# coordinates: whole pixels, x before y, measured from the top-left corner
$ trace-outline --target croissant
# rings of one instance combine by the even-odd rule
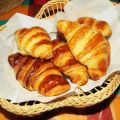
[[[25,28],[18,30],[15,32],[15,36],[18,46],[19,49],[21,54],[26,55],[31,55],[32,57],[44,59],[50,59],[52,56],[52,47],[51,40],[48,34],[43,28],[39,27],[33,27],[31,28]]]
[[[53,55],[52,62],[55,63],[53,64],[57,66],[62,73],[69,77],[70,77],[70,78],[73,83],[77,83],[79,85],[83,85],[87,83],[88,79],[87,68],[75,60],[70,51],[67,44],[57,39],[55,41],[54,39],[52,43],[53,47]]]
[[[97,31],[89,26],[82,24],[84,25],[81,25],[77,23],[69,21],[64,20],[60,20],[59,22],[58,20],[57,26],[58,32],[63,33],[67,41],[69,47],[72,53],[76,60],[80,62],[82,64],[87,66],[88,68],[88,73],[91,79],[96,80],[100,79],[100,78],[106,74],[108,66],[109,66],[110,58],[110,45],[108,41],[103,37],[102,33]]]
[[[81,24],[85,24],[91,26],[92,28],[97,30],[101,32],[106,38],[110,37],[112,33],[111,30],[110,26],[109,25],[106,21],[98,20],[95,19],[90,17],[81,17],[77,19],[77,22]]]
[[[64,78],[60,72],[51,62],[52,61],[42,61],[44,60],[34,58],[30,56],[24,56],[19,53],[17,53],[9,56],[8,59],[9,63],[14,70],[16,74],[16,79],[21,83],[23,87],[28,88],[26,89],[33,91],[31,90],[39,91],[37,92],[45,96],[55,96],[63,93],[69,90],[70,89],[70,85],[69,84]]]

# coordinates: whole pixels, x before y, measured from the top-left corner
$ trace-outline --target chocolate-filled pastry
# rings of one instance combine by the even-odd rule
[[[59,32],[63,33],[67,41],[67,43],[72,53],[76,60],[80,62],[82,64],[86,66],[87,66],[89,75],[91,79],[96,80],[100,79],[100,78],[106,74],[108,66],[109,66],[110,60],[110,46],[109,41],[105,39],[105,38],[102,34],[102,33],[94,29],[93,29],[89,26],[84,24],[80,25],[80,24],[75,22],[64,20],[60,20],[59,22],[58,20],[57,26],[58,32]]]
[[[55,41],[54,39],[52,43],[53,47],[53,56],[52,61],[59,69],[62,73],[69,77],[70,77],[70,79],[73,83],[77,83],[79,85],[85,85],[87,83],[88,79],[88,77],[87,68],[79,63],[80,62],[76,61],[69,49],[67,43],[64,43],[64,42],[57,39]]]
[[[31,55],[33,57],[43,59],[50,59],[52,56],[52,47],[51,40],[48,34],[43,28],[39,27],[35,26],[37,27],[28,28],[24,28],[16,31],[15,34],[15,38],[17,42],[18,46],[19,49],[21,54],[26,55]]]
[[[15,72],[16,74],[16,78],[22,85],[24,87],[32,91],[33,90],[37,91],[41,94],[45,96],[55,96],[63,93],[69,90],[70,89],[70,85],[69,84],[64,78],[60,71],[53,65],[51,61],[42,61],[44,60],[34,58],[30,56],[24,56],[19,53],[17,53],[9,56],[8,59],[9,63]]]
[[[76,20],[76,21],[81,24],[85,24],[90,26],[94,29],[98,30],[99,31],[107,38],[111,36],[112,32],[110,26],[107,22],[102,20],[98,20],[94,18],[88,17],[81,17]]]

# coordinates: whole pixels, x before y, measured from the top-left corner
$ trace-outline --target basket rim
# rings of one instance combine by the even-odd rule
[[[64,5],[68,3],[70,0],[53,0],[49,1],[45,4],[41,7],[43,8],[40,8],[39,12],[36,14],[35,18],[37,19],[42,18],[42,14],[43,14],[45,9],[52,5],[52,4],[63,3]],[[47,16],[46,15],[46,17],[47,17]]]
[[[100,86],[101,90],[98,90],[95,88],[97,92],[93,93],[91,91],[89,95],[85,95],[85,93],[81,91],[81,92],[83,95],[84,96],[77,95],[73,95],[68,97],[61,100],[54,100],[50,102],[46,103],[40,103],[36,104],[35,101],[32,105],[28,105],[27,102],[23,106],[19,104],[14,104],[7,100],[2,98],[0,98],[0,106],[7,110],[8,111],[13,113],[16,114],[24,116],[33,116],[41,113],[47,111],[61,107],[68,106],[78,107],[80,108],[84,107],[88,107],[96,104],[101,102],[106,99],[113,94],[118,87],[119,87],[120,83],[120,71],[117,71],[110,75],[108,79],[106,79],[104,83],[108,85],[106,87]],[[47,6],[52,4],[53,3],[61,2],[61,1],[65,4],[70,0],[52,0],[43,5],[43,6],[38,13],[35,18],[40,18],[44,11],[47,7]],[[4,29],[7,26],[5,25],[4,25],[0,27],[0,30]]]
[[[12,113],[24,116],[32,116],[40,114],[40,113],[61,107],[70,106],[82,108],[91,106],[99,103],[103,101],[112,95],[116,90],[119,87],[120,83],[120,71],[117,71],[115,72],[109,76],[109,79],[108,79],[104,82],[108,85],[105,87],[101,86],[102,89],[97,91],[96,93],[92,93],[88,95],[86,95],[81,91],[84,95],[85,96],[76,95],[74,96],[70,96],[59,101],[54,101],[54,100],[50,102],[46,103],[36,103],[38,104],[33,103],[32,105],[27,105],[27,101],[23,106],[19,104],[15,104],[10,102],[11,101],[5,100],[7,99],[0,98],[0,103],[1,107]]]

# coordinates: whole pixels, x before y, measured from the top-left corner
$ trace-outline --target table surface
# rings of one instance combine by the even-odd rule
[[[34,117],[28,118],[30,117],[25,117],[17,116],[13,114],[8,112],[5,110],[1,108],[0,109],[0,120],[35,120],[120,120],[120,89],[118,89],[117,92],[108,99],[99,104],[96,105],[89,108],[81,109],[69,107],[69,108],[67,107],[61,108],[47,112],[44,113],[40,115]],[[25,0],[23,4],[19,6],[4,14],[0,16],[0,25],[1,25],[5,24],[10,17],[15,13],[18,12],[34,17],[38,11],[45,2],[47,2],[47,0],[41,0],[39,3],[38,0]]]

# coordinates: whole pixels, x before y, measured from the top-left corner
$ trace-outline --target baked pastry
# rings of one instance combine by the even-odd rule
[[[83,85],[87,83],[88,79],[88,77],[87,68],[79,63],[79,62],[76,61],[69,49],[67,44],[62,41],[61,41],[57,39],[55,41],[54,39],[52,43],[53,47],[53,55],[52,62],[55,63],[53,64],[57,66],[62,73],[69,77],[70,77],[70,79],[73,83],[77,83],[79,85]]]
[[[60,72],[52,63],[53,62],[47,61],[42,61],[44,60],[34,58],[30,56],[24,56],[19,53],[17,53],[9,56],[8,59],[9,63],[14,70],[16,74],[16,79],[26,88],[30,90],[35,90],[39,92],[41,94],[45,96],[55,96],[63,93],[69,90],[70,89],[70,85],[69,84],[64,78]]]
[[[78,23],[65,20],[60,20],[59,22],[58,20],[57,26],[58,32],[63,33],[67,41],[69,47],[72,53],[76,60],[77,60],[84,65],[86,65],[88,68],[88,72],[91,79],[96,80],[100,79],[100,78],[106,74],[108,66],[109,66],[110,58],[110,45],[109,43],[102,34],[103,33],[96,31],[98,30],[93,29],[89,26],[84,24],[82,25],[78,24]]]
[[[15,32],[15,36],[19,49],[21,54],[26,55],[31,55],[32,57],[44,59],[50,59],[52,56],[52,47],[51,40],[48,34],[43,28],[39,27],[34,27],[30,28],[25,28],[18,30]]]
[[[109,37],[110,37],[112,33],[111,29],[109,25],[106,21],[101,20],[97,20],[93,18],[89,17],[81,17],[77,19],[77,22],[81,24],[85,24],[91,26],[92,28],[97,30],[101,32],[104,36],[108,38]]]

